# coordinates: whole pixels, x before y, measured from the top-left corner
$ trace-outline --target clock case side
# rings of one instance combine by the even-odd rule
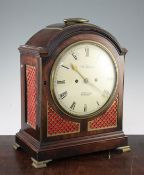
[[[41,108],[42,104],[41,105],[42,99],[41,76],[42,68],[41,53],[45,54],[45,52],[42,48],[38,48],[24,45],[19,47],[20,54],[21,82],[21,128],[19,132],[16,135],[15,139],[17,144],[19,144],[27,153],[27,151],[34,157],[36,156],[36,152],[39,150],[41,141],[41,122],[41,112],[42,112]],[[34,102],[31,102],[35,104],[35,108],[33,108],[34,112],[32,113],[36,114],[33,116],[36,117],[29,122],[28,113],[28,89],[27,68],[29,68],[29,67],[33,69],[34,67],[35,74],[31,74],[30,77],[28,77],[31,84],[30,85],[31,87],[35,86],[36,92],[36,94],[29,95],[34,96],[36,97]],[[31,79],[34,75],[36,79]]]
[[[20,69],[21,77],[21,129],[16,134],[15,138],[16,148],[18,144],[24,151],[29,153],[31,156],[37,160],[39,160],[39,151],[41,147],[41,145],[44,139],[43,134],[43,127],[45,120],[46,119],[43,119],[48,117],[43,115],[45,115],[44,109],[46,108],[41,108],[43,101],[44,96],[42,96],[42,59],[46,59],[44,58],[47,57],[48,53],[45,47],[47,43],[51,41],[61,30],[61,29],[52,28],[47,30],[47,27],[40,31],[30,38],[26,44],[19,47],[20,55],[20,63],[21,71]],[[36,69],[36,77],[37,95],[38,93],[36,108],[36,119],[35,128],[32,128],[27,122],[27,112],[26,87],[26,65],[34,66]]]

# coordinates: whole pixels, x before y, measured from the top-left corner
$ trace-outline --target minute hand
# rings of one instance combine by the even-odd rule
[[[90,86],[94,88],[101,93],[102,93],[101,89],[100,89],[90,82],[89,82],[88,78],[84,77],[80,72],[78,69],[77,65],[71,64],[71,68],[81,76],[85,83],[89,84]]]
[[[88,82],[89,85],[94,88],[101,93],[102,93],[102,90],[90,82]]]

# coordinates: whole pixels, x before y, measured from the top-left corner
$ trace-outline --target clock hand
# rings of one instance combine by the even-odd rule
[[[89,82],[88,78],[84,77],[80,72],[78,69],[77,65],[71,64],[71,68],[76,72],[83,78],[85,84],[86,83],[90,85],[90,86],[94,88],[101,93],[103,92],[97,87],[96,86]]]
[[[61,66],[67,69],[68,69],[70,68],[62,64]]]
[[[88,82],[89,85],[94,88],[101,93],[102,93],[102,90],[100,89],[96,86],[90,82]]]
[[[88,83],[88,78],[84,77],[78,69],[77,65],[71,64],[71,66],[72,70],[73,70],[79,74],[82,78],[84,81],[84,83]]]

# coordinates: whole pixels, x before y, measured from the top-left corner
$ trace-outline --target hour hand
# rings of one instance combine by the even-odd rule
[[[88,78],[84,77],[78,69],[77,65],[71,64],[71,66],[72,70],[73,70],[79,74],[82,78],[84,81],[84,83],[88,83]]]
[[[72,64],[71,63],[71,67],[74,71],[78,72],[78,67],[76,65]]]

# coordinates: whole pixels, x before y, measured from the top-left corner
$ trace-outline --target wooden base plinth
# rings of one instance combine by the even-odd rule
[[[45,143],[41,144],[24,131],[20,131],[16,136],[16,142],[24,151],[29,153],[31,156],[33,161],[32,165],[36,168],[46,167],[46,164],[50,161],[56,159],[67,157],[75,156],[77,155],[86,154],[99,151],[110,150],[118,148],[120,151],[120,147],[124,153],[127,149],[128,150],[127,136],[124,135],[123,132],[119,131],[115,132],[96,135],[91,136],[87,136],[79,138],[67,139],[53,142]]]

